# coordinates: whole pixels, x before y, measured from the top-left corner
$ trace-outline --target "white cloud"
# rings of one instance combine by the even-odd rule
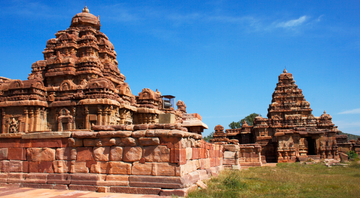
[[[358,109],[355,109],[344,111],[337,114],[360,114],[360,108],[356,108]]]
[[[308,16],[304,15],[297,19],[290,20],[285,22],[281,22],[276,24],[276,27],[288,28],[292,28],[300,25],[306,22],[309,18]]]
[[[316,20],[316,22],[319,22],[323,20],[321,19],[325,16],[324,15],[320,15]]]
[[[355,134],[356,135],[360,135],[360,122],[358,121],[349,121],[333,120],[333,122],[337,127],[338,125],[339,130],[345,133]]]
[[[333,121],[334,124],[340,126],[338,127],[347,128],[356,127],[360,127],[360,122],[358,121],[353,122],[343,121]]]

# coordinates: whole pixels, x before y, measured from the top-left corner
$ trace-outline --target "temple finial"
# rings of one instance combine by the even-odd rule
[[[326,114],[326,111],[324,109],[324,114]]]
[[[85,13],[89,13],[89,10],[85,4],[84,10],[83,8],[82,12]]]
[[[283,73],[287,73],[286,67],[283,71]]]

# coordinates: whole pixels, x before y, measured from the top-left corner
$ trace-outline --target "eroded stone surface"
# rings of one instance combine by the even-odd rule
[[[96,147],[93,152],[94,154],[94,159],[97,161],[109,161],[110,147]]]
[[[144,157],[147,162],[169,162],[170,160],[170,149],[165,146],[149,146],[151,147],[146,147],[144,150]]]
[[[27,151],[27,158],[31,161],[54,161],[55,159],[55,149],[47,148],[28,148]]]
[[[139,161],[142,157],[142,148],[140,147],[124,147],[123,154],[123,161],[128,162],[132,162]]]
[[[123,152],[123,148],[121,147],[111,147],[110,154],[110,160],[113,161],[120,161],[122,160]]]

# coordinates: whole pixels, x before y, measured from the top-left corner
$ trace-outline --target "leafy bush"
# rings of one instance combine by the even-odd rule
[[[354,151],[348,151],[347,154],[349,159],[357,159],[359,157],[357,153]]]

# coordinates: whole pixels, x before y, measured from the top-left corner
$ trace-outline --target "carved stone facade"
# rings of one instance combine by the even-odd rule
[[[279,81],[272,96],[272,103],[269,105],[267,119],[260,116],[255,117],[253,126],[248,126],[245,122],[240,129],[227,129],[225,133],[217,133],[215,126],[214,142],[233,143],[233,139],[238,140],[240,144],[256,143],[262,146],[261,153],[263,163],[268,162],[292,162],[305,160],[309,157],[318,159],[333,158],[339,160],[338,147],[336,139],[336,135],[340,132],[332,122],[332,117],[325,112],[319,117],[313,117],[309,102],[305,100],[302,90],[298,88],[293,79],[293,75],[285,70],[279,77]]]
[[[218,173],[222,169],[223,149],[222,145],[209,144],[202,139],[201,133],[207,126],[202,122],[199,114],[187,114],[185,102],[179,101],[177,111],[165,98],[175,98],[169,95],[162,96],[160,92],[145,88],[137,96],[133,95],[123,75],[119,71],[114,48],[107,36],[100,31],[100,21],[85,7],[82,13],[74,15],[69,29],[55,33],[56,38],[48,40],[44,53],[44,60],[35,62],[32,66],[32,71],[27,80],[11,80],[0,76],[0,185],[17,185],[23,187],[82,190],[102,192],[111,192],[185,196],[190,189],[198,188],[196,183]]]
[[[174,123],[183,123],[183,114],[186,114],[186,106],[183,101],[178,101],[178,108],[177,112],[173,107],[164,107],[161,92],[145,88],[137,96],[133,95],[129,86],[125,81],[125,76],[120,72],[116,58],[117,54],[113,45],[105,34],[100,31],[100,19],[89,13],[88,9],[84,8],[82,12],[74,16],[68,29],[59,31],[55,34],[56,38],[48,40],[44,52],[44,59],[32,64],[32,71],[29,75],[28,80],[12,80],[5,78],[0,78],[0,96],[1,124],[0,133],[8,133],[46,131],[90,130],[92,125],[111,125],[152,124],[159,123],[159,114],[173,114],[175,118]],[[196,132],[201,133],[204,128],[208,128],[201,122],[195,125],[200,128]]]

